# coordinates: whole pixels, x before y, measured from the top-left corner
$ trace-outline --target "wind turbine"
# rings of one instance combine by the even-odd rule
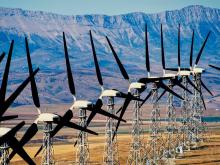
[[[134,104],[132,122],[132,132],[131,130],[132,138],[132,142],[131,142],[129,155],[127,160],[127,164],[142,164],[145,147],[145,145],[143,141],[143,137],[144,139],[142,124],[143,126],[140,105],[140,100],[134,100]],[[114,57],[119,67],[120,71],[126,81],[127,80],[129,83],[128,94],[133,95],[138,98],[140,98],[140,93],[144,91],[145,89],[145,84],[138,82],[131,82],[128,74],[120,60],[113,47],[108,37],[106,36],[107,41]],[[117,113],[121,110],[120,117],[122,118],[129,104],[132,100],[131,98],[126,98],[123,105],[119,110]],[[116,132],[118,129],[120,124],[119,120],[116,127]],[[115,137],[116,135],[117,131],[116,133],[115,131]]]
[[[189,129],[190,111],[189,97],[188,93],[192,94],[192,92],[188,90],[188,84],[189,84],[195,89],[198,91],[199,91],[197,88],[190,79],[189,77],[191,74],[192,73],[188,70],[182,69],[181,66],[181,57],[180,52],[181,54],[180,47],[180,25],[179,23],[178,32],[178,68],[174,68],[177,72],[176,74],[180,76],[181,77],[178,81],[181,83],[183,83],[183,90],[182,97],[185,99],[181,101],[181,104],[182,126],[180,129],[180,132],[182,132],[182,137],[178,145],[180,145],[176,148],[176,152],[182,152],[186,144],[187,140],[189,136],[189,132],[190,128]],[[194,31],[193,31],[191,48],[190,57],[190,61],[192,61],[193,46],[194,36]],[[163,92],[160,97],[162,97],[164,93],[165,92]],[[171,70],[167,68],[166,68],[164,69],[167,70]],[[174,70],[174,69],[170,69],[172,70]],[[171,85],[174,86],[176,85]]]
[[[3,121],[13,119],[19,117],[16,115],[6,116],[2,116],[14,101],[17,97],[24,89],[30,81],[36,74],[38,72],[39,68],[34,71],[18,88],[6,99],[5,100],[7,85],[9,72],[12,54],[14,42],[14,40],[12,40],[9,51],[4,72],[1,86],[0,91],[0,105],[1,103],[0,112],[0,121]],[[14,137],[16,133],[16,132],[26,123],[22,122],[13,128],[10,128],[0,127],[0,137],[1,153],[2,154],[1,161],[2,164],[8,164],[10,160],[9,155],[9,148],[11,148],[12,149],[14,153],[18,153],[28,164],[35,164],[32,160],[27,154],[22,147],[23,145]],[[30,132],[26,132],[25,135],[28,136],[32,136]],[[3,59],[4,53],[2,57],[1,55],[1,60]]]
[[[131,95],[130,93],[126,94],[115,89],[105,89],[104,86],[101,73],[98,62],[94,44],[92,34],[90,30],[90,37],[92,48],[95,66],[96,68],[96,73],[99,84],[101,88],[101,93],[100,98],[106,97],[108,98],[108,102],[107,104],[108,108],[108,112],[115,115],[116,113],[114,107],[114,98],[116,97],[134,100],[143,101],[139,98],[137,98]],[[118,131],[114,128],[116,125],[116,121],[108,117],[107,119],[106,126],[105,135],[106,133],[106,139],[104,157],[104,163],[107,164],[117,164],[119,163],[118,159],[117,146],[117,142],[116,131]],[[122,118],[118,121],[120,122],[120,121]]]
[[[155,96],[155,91],[158,92],[155,89],[162,88],[180,98],[181,98],[179,95],[174,92],[161,81],[164,80],[171,79],[173,76],[167,74],[162,77],[151,77],[150,74],[150,70],[149,53],[148,44],[147,37],[148,39],[147,32],[147,24],[145,27],[146,49],[146,66],[148,73],[148,77],[142,78],[138,80],[138,83],[135,82],[136,86],[137,86],[139,82],[139,89],[142,93],[145,88],[145,84],[153,83],[154,87],[150,92],[146,97],[142,103],[140,104],[138,108],[139,108],[145,103],[147,99],[149,99],[152,95]],[[123,76],[126,80],[129,80],[129,78],[124,68],[117,55],[108,39],[107,40],[108,42],[115,58],[118,65]],[[123,116],[127,107],[130,102],[130,100],[128,99],[126,99],[121,109],[120,110],[121,112],[120,117],[124,117]],[[154,117],[152,119],[154,125],[159,125],[157,124],[159,120],[154,120],[154,119],[159,117],[158,114],[159,114],[157,109],[157,114],[154,109],[152,113]],[[158,97],[155,97],[154,108],[157,107]],[[140,85],[141,83],[142,88],[141,90]],[[117,126],[119,126],[120,123],[119,122]],[[131,82],[131,86],[133,86],[132,84]],[[136,161],[132,160],[130,161],[134,161],[134,162]],[[154,153],[153,155],[155,155]],[[155,122],[157,123],[154,123]],[[155,132],[155,129],[154,130]]]
[[[59,114],[47,113],[42,113],[40,109],[40,102],[37,88],[36,83],[34,78],[32,78],[31,81],[31,86],[32,96],[34,104],[37,109],[38,113],[38,117],[35,121],[30,127],[31,130],[34,129],[36,135],[37,129],[37,125],[41,123],[43,123],[44,127],[43,138],[43,143],[35,155],[35,158],[43,149],[42,159],[42,163],[45,164],[51,164],[54,162],[53,157],[53,137],[57,134],[59,130],[61,130],[64,126],[84,131],[97,135],[96,133],[92,131],[77,125],[69,121],[72,119],[73,115],[72,111],[68,110],[63,116],[57,115]],[[27,59],[29,71],[29,74],[32,74],[33,71],[28,42],[27,38],[25,38],[25,42],[27,55]],[[57,125],[56,126],[53,130],[52,125],[53,123]],[[25,140],[23,142],[25,145]]]
[[[210,91],[201,79],[202,73],[204,73],[205,69],[197,67],[203,51],[211,32],[209,31],[198,53],[198,54],[193,67],[193,57],[194,37],[194,31],[193,31],[191,47],[190,54],[190,68],[167,68],[167,70],[178,71],[176,70],[185,71],[189,71],[193,78],[193,83],[191,83],[187,77],[188,81],[191,85],[193,84],[197,88],[193,88],[193,92],[194,94],[191,100],[190,107],[192,109],[190,113],[189,130],[188,132],[189,146],[192,145],[197,146],[198,142],[202,140],[201,136],[204,130],[204,124],[202,120],[202,116],[204,111],[206,108],[201,88],[203,87],[209,94],[213,96],[212,92]]]
[[[8,116],[1,116],[0,118],[0,122],[8,120],[14,119],[18,117],[18,115],[12,115]],[[0,56],[0,63],[1,63],[5,56],[5,52],[3,52]],[[7,85],[6,84],[6,86],[7,86]]]
[[[126,120],[121,119],[118,117],[102,109],[102,105],[103,105],[101,96],[98,98],[94,104],[92,102],[85,100],[77,100],[76,98],[76,94],[75,87],[72,74],[69,58],[66,41],[65,37],[65,33],[63,33],[64,48],[66,64],[68,80],[69,87],[70,91],[73,96],[73,101],[74,101],[71,107],[70,108],[71,110],[75,109],[79,109],[80,126],[87,128],[92,120],[95,116],[96,114],[100,114],[109,117],[113,118],[113,119],[125,121]],[[87,133],[81,131],[80,133],[79,131],[79,136],[75,144],[76,145],[77,143],[77,150],[76,154],[77,154],[76,158],[76,162],[80,164],[85,164],[89,163],[89,154],[88,137]],[[87,118],[86,114],[86,110],[92,111],[91,112],[88,118]],[[101,79],[98,81],[102,81]]]
[[[9,148],[13,149],[12,150],[12,152],[16,153],[25,161],[30,165],[35,165],[35,163],[33,161],[25,151],[22,146],[20,142],[17,140],[15,136],[18,131],[26,124],[24,123],[26,122],[22,121],[14,127],[12,128],[0,128],[0,136],[1,154],[1,164],[5,165],[9,164]]]
[[[176,110],[174,106],[173,94],[169,93],[168,95],[167,104],[167,118],[166,137],[166,142],[165,146],[164,155],[168,160],[169,161],[169,158],[175,158],[176,154],[176,149],[179,144],[177,144],[178,142],[179,135],[176,123]],[[176,74],[168,74],[174,76],[174,78],[169,80],[168,86],[172,91],[173,89],[173,87],[177,85],[183,89],[186,95],[188,93],[192,94],[192,93],[188,88],[187,86],[181,84],[182,81],[184,76],[186,73],[185,72],[181,74],[179,73],[182,71],[180,71]],[[163,34],[162,23],[161,26],[161,47],[162,53],[161,51],[162,60],[162,64],[164,73],[165,75],[166,70],[165,57],[163,39]],[[180,25],[179,23],[178,32],[178,70],[180,67]],[[164,90],[160,96],[159,99],[164,95],[166,91]],[[181,76],[180,80],[179,78],[178,80],[178,76]],[[185,94],[181,97],[184,98]],[[182,102],[184,101],[183,99]]]

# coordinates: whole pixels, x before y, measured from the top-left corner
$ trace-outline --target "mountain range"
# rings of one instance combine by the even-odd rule
[[[194,60],[208,32],[212,31],[199,63],[200,66],[206,69],[203,79],[217,97],[211,98],[206,94],[208,101],[217,104],[220,92],[219,85],[220,84],[219,73],[213,69],[209,68],[208,63],[219,66],[220,58],[220,9],[206,7],[195,5],[176,10],[150,14],[139,12],[111,16],[105,15],[62,15],[39,11],[30,11],[13,8],[4,8],[0,7],[0,52],[8,52],[11,40],[15,39],[15,47],[13,53],[12,66],[10,70],[10,74],[8,90],[8,95],[28,74],[27,62],[24,41],[24,36],[28,37],[32,60],[35,68],[39,67],[40,71],[36,77],[41,103],[47,104],[70,103],[72,98],[68,88],[64,55],[62,36],[63,30],[66,34],[67,41],[74,79],[76,85],[77,97],[83,99],[95,100],[100,94],[100,89],[95,74],[95,70],[89,37],[89,30],[92,30],[93,35],[101,70],[103,74],[104,84],[105,88],[116,88],[125,92],[129,84],[122,77],[117,66],[106,40],[104,36],[108,36],[131,78],[133,80],[146,76],[145,62],[144,27],[147,23],[149,34],[149,43],[151,67],[153,74],[162,75],[160,40],[160,24],[163,23],[166,63],[167,67],[172,67],[177,66],[177,36],[178,24],[181,24],[181,66],[189,67],[189,54],[192,34],[192,30],[195,30]],[[30,85],[16,100],[15,105],[32,104]],[[6,57],[0,66],[0,73],[2,77]]]

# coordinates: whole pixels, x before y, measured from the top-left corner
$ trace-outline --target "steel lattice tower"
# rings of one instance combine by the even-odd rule
[[[76,164],[83,165],[89,164],[90,155],[89,152],[88,135],[89,134],[83,131],[80,131],[79,133],[79,137],[77,145],[76,160]],[[79,125],[83,127],[85,127],[86,123],[86,117],[87,119],[86,113],[86,109],[79,109]]]
[[[166,143],[164,152],[164,156],[167,158],[175,158],[176,152],[176,140],[177,136],[176,119],[176,114],[175,109],[173,105],[173,94],[169,93],[168,92],[167,107],[167,119],[166,136]],[[168,86],[172,91],[173,88],[173,82],[174,81],[170,80]]]
[[[194,94],[192,99],[192,103],[191,103],[192,108],[191,123],[190,121],[191,127],[191,134],[190,139],[195,145],[202,140],[201,136],[201,132],[202,134],[204,128],[203,127],[202,117],[204,110],[204,105],[203,105],[201,92],[198,91],[201,91],[201,74],[199,73],[197,73],[193,75],[193,81],[198,90],[194,89]]]
[[[191,114],[190,106],[190,102],[189,104],[190,99],[188,95],[186,90],[183,90],[182,95],[182,97],[185,99],[181,101],[181,108],[182,126],[180,127],[180,131],[182,135],[181,140],[180,144],[179,142],[179,148],[180,146],[182,150],[186,148],[188,144],[190,136],[190,122],[189,124],[190,120],[190,112]],[[182,83],[185,88],[188,88],[188,83],[187,78],[186,76],[182,76]]]
[[[153,108],[151,114],[151,126],[150,124],[151,138],[149,144],[149,151],[146,156],[147,159],[145,164],[150,165],[156,165],[160,164],[161,160],[161,147],[162,149],[161,142],[161,136],[160,131],[161,127],[160,118],[160,112],[158,100],[158,88],[156,83],[153,83],[152,86],[152,100]]]
[[[50,135],[52,130],[52,122],[45,122],[44,128],[43,139],[43,147],[42,162],[43,165],[49,165],[54,164],[53,153],[53,143],[52,139]]]
[[[141,110],[139,106],[139,101],[134,100],[134,108],[132,126],[132,130],[131,134],[132,138],[132,142],[130,147],[130,151],[127,162],[128,165],[137,165],[144,164],[143,159],[144,154],[145,150],[145,146],[143,140],[144,139],[143,130],[141,126],[142,126]],[[138,90],[136,89],[135,88],[135,92],[134,96],[138,98],[140,98],[140,94]]]
[[[1,152],[0,151],[1,155],[0,164],[3,165],[8,165],[9,163],[8,164],[9,160],[9,147],[7,143],[8,142],[6,142],[2,144],[0,148]]]
[[[105,143],[104,150],[103,163],[106,165],[117,165],[119,164],[118,151],[117,137],[117,133],[115,134],[115,130],[116,124],[117,124],[115,120],[109,117],[107,117],[106,127],[105,132]],[[107,109],[109,113],[116,115],[114,108],[114,97],[108,97]],[[114,133],[115,135],[114,140],[113,139]]]

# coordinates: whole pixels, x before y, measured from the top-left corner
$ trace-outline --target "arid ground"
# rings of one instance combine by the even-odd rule
[[[177,156],[175,160],[171,160],[172,164],[183,165],[189,165],[193,164],[200,165],[204,164],[207,165],[220,165],[220,123],[207,123],[208,129],[208,138],[205,142],[201,143],[197,149],[184,152],[184,154]],[[72,164],[75,160],[76,153],[75,155],[76,148],[74,148],[73,143],[76,140],[77,132],[78,131],[67,128],[65,128],[57,134],[57,135],[54,139],[54,157],[56,164]],[[93,122],[90,128],[91,129],[98,132],[100,134],[97,136],[89,136],[90,160],[92,164],[103,164],[103,155],[105,138],[104,134],[105,122],[105,118],[99,116]],[[118,141],[118,149],[120,164],[122,165],[126,164],[128,156],[131,139],[129,132],[131,131],[131,119],[132,113],[131,109],[126,113],[125,119],[127,119],[127,123],[125,123],[121,126],[119,130]],[[9,111],[10,114],[19,113],[19,120],[12,122],[8,122],[3,124],[12,126],[21,120],[26,120],[27,125],[33,122],[37,117],[37,111],[32,107],[27,106],[25,107],[20,107],[13,109]],[[36,136],[25,146],[25,149],[32,158],[38,149],[42,142],[42,130],[40,129]],[[47,108],[42,111],[53,112],[58,113],[62,115],[65,111],[63,109],[68,108],[68,104],[63,106],[43,106]],[[146,145],[150,138],[148,132],[150,122],[145,120],[143,123],[143,127],[145,130],[144,137],[144,141]],[[13,165],[25,164],[17,154],[13,159],[11,163]],[[205,116],[220,116],[219,112],[211,109],[205,112]],[[150,115],[150,107],[144,107],[146,113],[142,114],[148,119]],[[33,159],[40,165],[41,157],[40,155]],[[162,118],[166,113],[165,109],[162,108],[161,113]],[[17,134],[18,140],[23,134],[23,130]],[[77,111],[75,112],[73,121],[76,122]],[[164,126],[165,122],[160,125]]]

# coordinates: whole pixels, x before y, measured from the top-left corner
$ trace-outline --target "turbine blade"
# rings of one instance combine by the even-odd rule
[[[5,52],[3,52],[0,56],[0,63],[1,63],[5,55]]]
[[[86,122],[86,127],[88,127],[90,123],[97,113],[96,111],[98,110],[92,110]]]
[[[35,157],[37,157],[42,150],[43,149],[43,145],[41,145],[41,146],[38,150],[34,156]]]
[[[67,122],[65,125],[65,126],[76,129],[82,131],[95,135],[97,135],[99,134],[95,132],[84,127],[83,127],[71,122]]]
[[[34,77],[39,70],[39,68],[35,70],[31,76],[30,76],[24,81],[23,82],[15,91],[15,92],[12,93],[9,97],[4,103],[2,107],[0,112],[0,116],[2,116],[9,107],[14,101],[17,97],[23,90],[27,85],[30,81],[32,77]]]
[[[101,108],[103,104],[101,99],[99,99],[95,102],[97,103],[92,107],[91,107],[87,109],[91,111],[90,115],[87,120],[86,124],[86,128],[87,127],[98,112],[98,109],[102,109]]]
[[[13,149],[13,151],[19,155],[22,159],[30,165],[35,165],[35,163],[33,161],[25,151],[22,147],[18,141],[15,137],[11,137],[12,139],[8,141],[9,146]]]
[[[157,102],[162,98],[167,91],[165,89],[158,98],[157,101]]]
[[[98,134],[93,131],[89,130],[84,127],[82,127],[74,123],[70,122],[71,118],[72,120],[73,114],[71,110],[68,110],[64,115],[63,117],[60,117],[60,121],[55,121],[53,122],[57,124],[57,125],[51,133],[51,137],[54,137],[58,132],[60,130],[65,126],[71,128],[77,129],[78,130],[87,132],[92,134],[96,135]]]
[[[174,71],[178,71],[178,68],[166,68],[166,70]],[[180,70],[190,71],[190,68],[180,68]]]
[[[11,137],[15,136],[15,135],[18,131],[19,130],[25,125],[25,122],[23,121],[21,122],[14,127],[7,133],[4,135],[0,137],[0,145],[1,145]]]
[[[113,47],[110,41],[106,35],[106,38],[111,50],[116,61],[118,66],[119,66],[120,71],[125,80],[129,80],[129,77],[123,65],[120,60]]]
[[[209,66],[218,70],[220,70],[220,67],[217,67],[213,65],[209,65]]]
[[[166,68],[166,70],[174,71],[178,71],[178,68]]]
[[[194,31],[193,29],[192,38],[191,44],[190,55],[190,66],[192,69],[193,61],[193,51],[194,47],[193,49],[194,45]]]
[[[207,110],[205,102],[203,95],[201,95],[201,97],[203,104],[205,110]]]
[[[126,94],[122,92],[120,92],[120,96],[118,96],[116,97],[123,98],[130,98],[132,100],[143,101],[143,100],[134,96],[129,92]]]
[[[150,68],[149,53],[149,49],[148,40],[148,36],[147,23],[145,26],[145,52],[146,64],[146,68],[148,72],[149,74],[150,72]]]
[[[120,107],[116,113],[117,114],[121,111],[123,106],[121,107]]]
[[[37,108],[40,108],[40,103],[39,99],[38,92],[36,84],[35,79],[33,76],[31,79],[31,86],[32,96],[34,103]],[[32,61],[31,63],[30,51],[29,49],[27,37],[25,37],[25,42],[26,48],[27,58],[29,71],[29,75],[33,74]]]
[[[101,86],[103,86],[103,82],[102,77],[99,66],[97,58],[94,44],[92,36],[92,33],[90,29],[90,39],[92,47],[92,49],[94,60],[96,71],[97,78],[100,85]]]
[[[160,86],[158,87],[160,87],[164,89],[175,96],[183,100],[185,100],[183,98],[172,90],[166,85],[162,82],[160,81],[156,83]]]
[[[146,86],[142,87],[142,88],[138,90],[140,94],[146,90]]]
[[[164,49],[163,36],[163,32],[162,23],[161,26],[161,56],[163,69],[165,70],[165,60]]]
[[[1,116],[0,118],[0,122],[8,120],[14,119],[18,117],[18,115],[13,115],[9,116]]]
[[[177,85],[178,86],[184,90],[190,93],[191,94],[193,94],[190,90],[180,83],[182,82],[177,79],[175,80],[174,81],[174,85]],[[181,79],[180,78],[180,80],[181,80]]]
[[[75,96],[76,92],[75,94],[75,87],[72,73],[71,68],[71,67],[69,59],[68,50],[66,41],[65,37],[65,33],[63,31],[63,36],[64,48],[65,56],[66,66],[68,79],[68,83],[71,94]]]
[[[190,79],[188,76],[186,77],[189,84],[199,92],[201,92]]]
[[[150,97],[152,95],[152,91],[150,91],[148,95],[147,95],[143,101],[139,106],[140,109]]]
[[[22,147],[34,137],[34,134],[35,136],[38,130],[37,124],[35,123],[33,123],[27,130],[21,139],[20,142],[19,142]],[[13,150],[9,156],[9,160],[10,160],[15,156],[16,152]]]
[[[181,61],[180,52],[181,54],[180,49],[180,25],[179,23],[178,30],[178,67],[182,66],[181,65]]]
[[[202,54],[204,48],[209,37],[211,32],[209,30],[209,33],[208,33],[204,42],[197,56],[195,64],[197,65],[199,61]]]
[[[77,145],[79,137],[82,135],[79,133],[78,137],[74,144],[74,147]]]
[[[51,137],[54,137],[65,125],[65,124],[71,120],[73,116],[73,114],[71,110],[68,110],[62,117],[61,116],[59,121],[55,121],[55,122],[57,125],[56,126],[51,133]]]
[[[100,114],[104,116],[112,118],[118,120],[122,120],[123,122],[127,122],[126,121],[118,117],[117,116],[105,111],[105,110],[102,109],[97,107],[92,107],[91,109],[87,109],[93,112],[94,111],[95,111],[93,115],[95,116],[96,113]]]
[[[8,77],[9,73],[11,60],[13,49],[14,44],[14,40],[12,40],[9,50],[7,61],[6,63],[3,77],[0,91],[1,95],[0,96],[0,102],[2,105],[5,100],[7,85],[8,81]]]
[[[167,80],[171,78],[169,77],[144,77],[146,78],[142,78],[138,80],[138,82],[146,84],[147,83],[149,83],[162,80]]]
[[[211,96],[214,96],[212,93],[204,83],[201,79],[201,84]]]
[[[126,98],[123,105],[119,118],[122,119],[127,108],[131,100],[128,98]],[[113,141],[119,127],[121,120],[118,120],[115,131],[113,135],[112,140]]]

